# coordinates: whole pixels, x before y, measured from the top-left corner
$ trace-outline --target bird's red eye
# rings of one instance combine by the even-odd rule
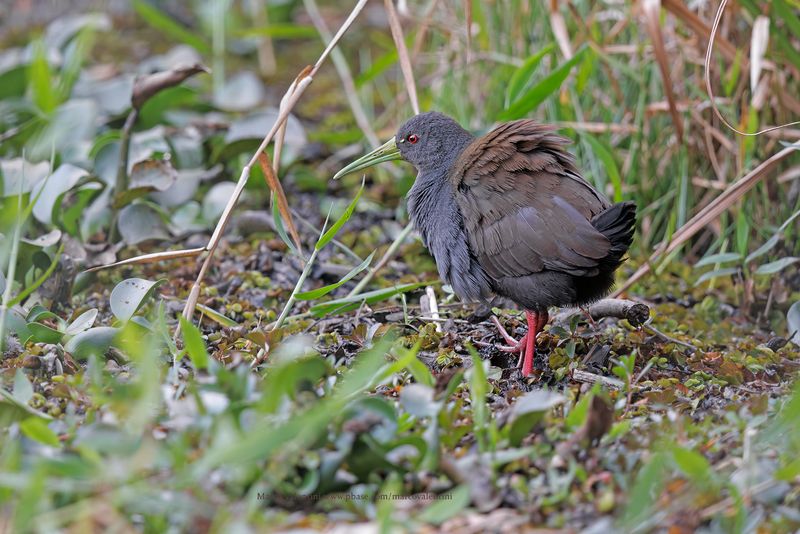
[[[407,137],[408,143],[409,141],[412,145],[413,144],[417,143],[419,139],[417,135],[413,134],[412,134]]]

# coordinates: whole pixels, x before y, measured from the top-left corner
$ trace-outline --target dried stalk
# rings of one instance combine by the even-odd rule
[[[290,112],[299,100],[325,60],[366,4],[367,0],[359,0],[332,40],[322,53],[314,66],[307,66],[299,75],[287,92],[286,99],[276,121],[250,160],[242,170],[240,177],[206,248],[208,252],[188,296],[182,315],[190,321],[194,313],[199,296],[201,284],[209,268],[215,251],[218,245],[222,234],[230,219],[233,208],[238,200],[250,174],[252,168],[258,161],[259,156],[273,139],[287,119]],[[180,335],[178,329],[175,336]]]
[[[302,258],[304,256],[302,248],[302,244],[297,230],[294,224],[286,196],[276,174],[277,172],[271,164],[270,159],[266,152],[262,152],[259,156],[259,162],[268,187],[273,193],[281,216],[286,223],[290,234],[295,244],[297,251]]]
[[[349,105],[357,124],[364,134],[372,148],[377,148],[381,143],[369,120],[358,96],[353,77],[343,53],[338,49],[333,49],[332,54],[332,60],[339,76]],[[313,23],[325,44],[331,42],[332,36],[324,20],[319,11],[315,0],[304,0],[304,5]]]
[[[677,134],[679,143],[683,143],[683,126],[681,118],[678,112],[665,48],[659,20],[661,8],[661,4],[660,0],[646,0],[643,4],[643,8],[646,21],[646,26],[650,35],[661,76],[665,93],[668,103],[670,112]]]
[[[782,125],[765,128],[754,133],[749,133],[741,131],[728,122],[717,108],[711,84],[710,71],[710,65],[713,48],[716,35],[727,0],[722,0],[717,11],[710,33],[709,42],[706,52],[704,64],[704,73],[706,89],[712,109],[717,116],[728,128],[737,133],[744,136],[757,136],[772,131],[795,125],[800,124],[799,120]]]
[[[198,248],[159,252],[142,255],[136,257],[123,260],[106,265],[98,265],[85,270],[84,272],[93,272],[108,268],[121,266],[131,264],[142,264],[181,258],[198,256],[207,249],[204,246]]]
[[[415,114],[419,114],[420,112],[413,72],[409,55],[405,42],[399,17],[392,0],[384,0],[386,10],[393,39],[398,52],[399,61],[412,108]]]
[[[781,161],[797,151],[796,147],[786,147],[763,162],[742,178],[734,183],[693,217],[674,233],[670,241],[662,242],[658,245],[645,264],[640,267],[628,280],[613,293],[611,297],[617,297],[628,289],[650,271],[651,267],[660,256],[673,252],[710,223],[737,201],[763,178],[765,174]]]

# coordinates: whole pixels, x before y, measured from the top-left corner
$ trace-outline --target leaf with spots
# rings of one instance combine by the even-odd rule
[[[147,302],[158,286],[165,282],[165,280],[152,281],[136,278],[132,278],[120,282],[112,291],[110,299],[110,304],[112,312],[119,321],[126,322]]]

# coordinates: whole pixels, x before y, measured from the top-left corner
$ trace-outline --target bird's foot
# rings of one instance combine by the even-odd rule
[[[495,315],[491,315],[491,320],[498,330],[500,334],[504,339],[508,345],[512,346],[516,344],[517,342],[505,329],[499,321]]]
[[[491,320],[494,324],[505,341],[508,345],[502,345],[498,344],[494,346],[502,352],[513,353],[524,351],[527,338],[527,333],[518,341],[513,338],[505,329],[499,321],[496,316],[492,315]]]
[[[497,349],[503,352],[512,353],[519,353],[520,357],[517,363],[517,368],[521,368],[523,376],[530,376],[533,372],[533,359],[535,354],[536,342],[536,337],[546,324],[549,318],[547,312],[538,312],[526,311],[526,318],[528,325],[528,332],[518,341],[511,336],[500,323],[495,315],[490,318],[507,344],[506,346],[500,345],[496,345]]]

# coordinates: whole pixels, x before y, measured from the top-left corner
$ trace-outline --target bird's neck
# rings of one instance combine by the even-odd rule
[[[435,254],[437,236],[450,234],[451,227],[459,227],[462,223],[462,217],[455,200],[453,188],[449,180],[447,171],[443,169],[437,172],[421,171],[407,196],[407,204],[410,218],[421,235],[424,245]]]

